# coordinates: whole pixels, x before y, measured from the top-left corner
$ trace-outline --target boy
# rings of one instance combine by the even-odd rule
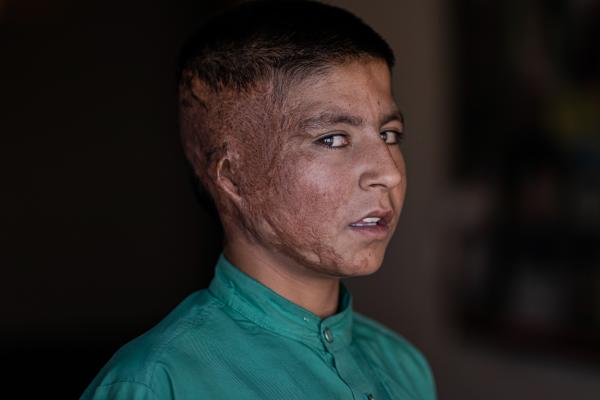
[[[83,394],[83,399],[435,399],[435,391],[430,370],[422,355],[406,341],[384,327],[352,311],[351,297],[339,279],[373,273],[380,267],[388,243],[397,224],[405,193],[405,166],[399,144],[403,131],[403,119],[391,95],[392,51],[382,38],[357,18],[342,9],[306,1],[245,3],[207,22],[183,49],[180,82],[181,133],[186,154],[204,188],[216,205],[225,233],[224,249],[209,288],[192,294],[159,324],[118,351]]]

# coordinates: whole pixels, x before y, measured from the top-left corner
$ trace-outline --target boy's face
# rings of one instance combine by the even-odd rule
[[[248,217],[259,237],[256,243],[278,258],[285,257],[307,272],[334,277],[365,275],[376,271],[381,264],[386,247],[396,227],[404,199],[406,184],[405,163],[398,143],[403,129],[402,119],[391,94],[391,80],[388,66],[381,60],[360,60],[332,67],[327,74],[306,80],[291,90],[287,100],[291,127],[282,133],[279,155],[271,166],[274,177],[271,186],[258,189],[244,199],[251,207],[253,215]]]

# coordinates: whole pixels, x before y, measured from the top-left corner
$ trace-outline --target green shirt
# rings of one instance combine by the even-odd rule
[[[193,293],[156,326],[120,349],[100,372],[84,393],[82,399],[119,399],[136,400],[177,399],[294,400],[319,399],[434,400],[435,396],[434,382],[426,360],[411,344],[383,326],[353,311],[350,295],[342,284],[339,313],[323,319],[287,300],[242,272],[221,256],[216,267],[215,276],[208,289]]]

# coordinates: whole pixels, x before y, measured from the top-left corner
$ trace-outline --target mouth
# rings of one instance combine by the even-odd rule
[[[367,213],[367,215],[359,220],[354,222],[349,225],[352,230],[358,233],[366,235],[370,237],[381,239],[387,237],[390,231],[390,226],[393,216],[393,212],[390,210],[378,210]]]

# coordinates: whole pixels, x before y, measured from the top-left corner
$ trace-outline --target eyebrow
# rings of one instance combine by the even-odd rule
[[[305,119],[301,121],[300,125],[302,129],[316,129],[329,127],[340,124],[344,124],[356,127],[364,126],[364,121],[361,117],[344,113],[345,112],[325,111],[313,116]],[[384,125],[392,121],[396,120],[404,125],[404,116],[399,110],[395,110],[384,116],[381,121],[381,125]]]
[[[395,121],[399,121],[403,126],[404,128],[405,119],[403,113],[398,109],[396,109],[390,113],[385,115],[381,122],[381,125],[384,125],[390,122]]]
[[[340,112],[335,112],[325,111],[301,121],[301,127],[304,129],[316,129],[339,124],[344,124],[357,127],[362,126],[364,122],[361,117],[351,115]]]

